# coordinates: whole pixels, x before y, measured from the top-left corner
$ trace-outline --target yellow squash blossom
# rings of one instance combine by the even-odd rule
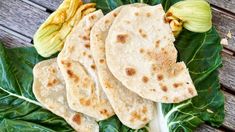
[[[51,14],[45,22],[41,25],[37,31],[34,36],[34,45],[37,51],[40,55],[44,57],[48,57],[57,52],[62,50],[66,38],[70,33],[74,26],[75,25],[80,21],[83,16],[92,12],[96,10],[95,8],[95,4],[93,3],[84,4],[84,6],[82,0],[64,0],[64,1],[55,12]]]

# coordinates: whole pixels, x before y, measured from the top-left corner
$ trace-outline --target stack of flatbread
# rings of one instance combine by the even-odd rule
[[[177,56],[177,51],[173,43],[175,39],[170,28],[169,24],[164,21],[164,17],[165,13],[161,5],[151,6],[144,4],[132,4],[119,7],[104,16],[101,10],[96,11],[85,16],[73,29],[67,38],[63,49],[56,59],[47,60],[36,65],[34,69],[34,81],[33,90],[36,97],[45,107],[66,120],[78,131],[98,131],[98,126],[96,121],[104,120],[116,114],[120,121],[125,125],[134,129],[138,129],[143,127],[153,119],[156,104],[155,106],[154,102],[167,103],[178,103],[198,95],[184,62],[176,62]]]

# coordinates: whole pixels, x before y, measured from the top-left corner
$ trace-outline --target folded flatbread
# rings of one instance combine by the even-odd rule
[[[174,40],[174,37],[170,28],[169,24],[164,21],[164,17],[165,13],[161,5],[157,5],[155,6],[148,6],[138,7],[128,6],[123,8],[114,21],[109,31],[106,41],[105,47],[107,63],[110,70],[115,77],[124,85],[129,89],[142,97],[153,101],[167,103],[177,103],[198,95],[184,62],[176,63],[177,51],[173,44]]]
[[[99,20],[103,15],[102,11],[98,10],[85,16],[73,30],[66,40],[65,45],[63,49],[58,56],[58,60],[57,61],[63,75],[65,79],[66,84],[67,94],[68,101],[70,108],[78,112],[80,112],[95,118],[97,120],[103,120],[112,116],[114,112],[109,102],[100,85],[96,72],[96,66],[93,59],[90,49],[90,32],[95,22]]]
[[[97,132],[99,131],[99,127],[94,118],[89,117],[85,115],[78,113],[70,109],[67,102],[66,93],[65,83],[57,64],[56,59],[51,59],[49,60],[43,61],[39,63],[34,67],[33,72],[34,77],[33,88],[33,92],[39,102],[46,108],[57,115],[65,119],[76,131],[81,132]]]
[[[154,103],[151,101],[144,99],[128,89],[119,82],[112,74],[109,70],[107,66],[105,54],[105,40],[107,36],[107,34],[112,23],[115,18],[119,13],[122,8],[123,7],[119,7],[106,15],[97,22],[95,24],[92,29],[91,34],[91,49],[97,69],[98,74],[100,83],[110,102],[116,114],[122,123],[127,126],[133,129],[138,129],[146,125],[152,118],[154,114],[153,115],[154,107]]]

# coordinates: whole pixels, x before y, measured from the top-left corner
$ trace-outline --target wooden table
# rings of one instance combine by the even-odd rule
[[[60,4],[64,0],[0,0],[0,40],[5,41],[6,46],[10,47],[29,46],[33,44],[33,40],[32,39],[35,32],[40,25]],[[223,92],[226,97],[225,108],[225,120],[222,126],[217,129],[212,127],[205,124],[198,128],[197,131],[204,132],[214,132],[235,131],[235,0],[208,0],[211,4],[213,12],[213,22],[220,34],[222,38],[226,37],[229,31],[232,33],[232,38],[228,39],[229,44],[225,46],[222,53],[223,59],[223,68],[220,69],[220,81]]]

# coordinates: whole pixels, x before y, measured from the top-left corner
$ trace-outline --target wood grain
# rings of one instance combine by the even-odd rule
[[[48,9],[52,11],[55,11],[63,1],[64,0],[29,0],[37,4],[47,8]],[[83,0],[81,1],[87,2],[90,0]]]
[[[52,11],[55,11],[58,7],[63,1],[64,0],[29,0],[37,4],[47,8],[48,9]]]
[[[18,32],[19,32],[24,35],[32,38],[33,36],[40,24],[44,22],[45,20],[49,15],[47,12],[43,12],[43,11],[39,9],[29,5],[26,3],[19,0],[0,0],[0,25],[2,25]]]
[[[196,132],[225,132],[220,130],[219,130],[213,127],[209,126],[205,124],[202,125],[196,129]]]
[[[225,92],[224,91],[225,99],[225,120],[223,124],[228,127],[234,130],[235,130],[235,96],[229,93]]]
[[[225,36],[228,40],[228,44],[227,46],[223,46],[235,52],[235,16],[232,16],[219,10],[215,9],[213,9],[213,23],[218,31],[221,37],[221,38],[225,38]],[[232,38],[228,38],[227,35],[229,31],[231,32],[232,36]]]
[[[232,12],[235,13],[235,0],[207,0],[212,4],[222,8]]]
[[[235,57],[227,54],[226,53],[222,53],[223,61],[223,66],[219,71],[220,82],[225,86],[227,87],[225,88],[228,88],[232,90],[235,90]],[[235,108],[235,105],[234,106]]]
[[[15,36],[12,34],[11,34],[8,32],[1,29],[0,30],[0,38],[1,42],[3,42],[6,47],[12,48],[12,47],[31,46],[30,42],[27,42],[27,41]]]

